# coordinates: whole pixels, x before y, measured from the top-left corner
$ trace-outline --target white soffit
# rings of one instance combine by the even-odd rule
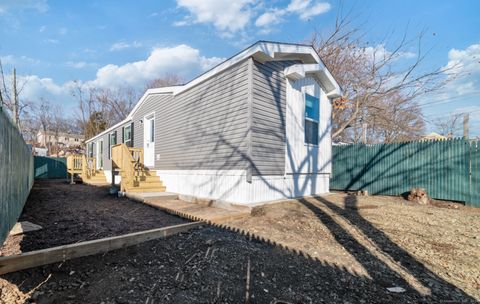
[[[328,70],[323,64],[296,64],[285,68],[284,73],[286,77],[292,80],[298,80],[310,75],[316,76],[319,80],[324,88],[328,97],[331,98],[337,98],[341,96],[341,90],[339,86],[336,82],[333,77]]]

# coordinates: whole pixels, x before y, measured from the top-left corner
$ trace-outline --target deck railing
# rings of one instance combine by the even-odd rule
[[[67,169],[68,173],[72,174],[75,173],[82,173],[83,163],[83,155],[79,154],[74,154],[67,156]]]
[[[135,187],[138,182],[137,177],[141,174],[143,166],[143,148],[130,148],[123,144],[118,144],[112,147],[112,169],[118,168],[120,171],[122,179],[121,184],[121,191],[126,191],[127,188]]]
[[[96,174],[96,157],[87,157],[81,154],[73,154],[68,156],[67,157],[67,171],[70,175],[73,183],[73,174],[81,174],[83,179],[89,179]]]

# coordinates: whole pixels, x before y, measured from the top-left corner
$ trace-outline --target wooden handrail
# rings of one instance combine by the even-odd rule
[[[82,155],[78,154],[74,154],[67,156],[67,170],[70,172],[81,172],[82,170]]]
[[[137,173],[141,171],[143,164],[143,148],[130,148],[123,144],[117,144],[112,147],[112,167],[120,169],[122,179],[121,184],[121,191],[125,191],[127,188],[134,187]]]

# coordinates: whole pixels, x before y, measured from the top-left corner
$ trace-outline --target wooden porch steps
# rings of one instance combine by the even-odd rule
[[[135,176],[133,186],[126,187],[125,192],[131,192],[135,193],[142,192],[165,192],[166,188],[161,180],[159,176],[157,176],[155,171],[144,168],[138,176]]]
[[[105,174],[103,170],[96,170],[95,175],[92,176],[88,178],[84,178],[81,174],[82,179],[85,184],[96,185],[107,185],[108,183]]]

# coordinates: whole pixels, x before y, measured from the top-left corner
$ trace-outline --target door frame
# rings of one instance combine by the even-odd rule
[[[147,114],[143,117],[143,141],[144,161],[144,165],[147,167],[153,168],[155,164],[155,129],[156,125],[155,120],[155,111],[154,111]],[[153,147],[151,147],[152,159],[152,163],[147,165],[146,161],[147,157],[146,158],[146,153],[147,149],[146,148],[147,138],[147,134],[150,135],[150,126],[148,126],[148,133],[146,129],[147,127],[147,121],[151,121],[152,120],[154,121],[153,138],[154,139],[153,143]]]
[[[97,169],[103,169],[103,157],[104,143],[103,139],[102,139],[98,141],[96,145],[96,154],[95,152],[96,158],[96,164],[95,164]],[[100,152],[100,147],[102,148],[101,150]],[[101,146],[100,144],[101,142]]]

